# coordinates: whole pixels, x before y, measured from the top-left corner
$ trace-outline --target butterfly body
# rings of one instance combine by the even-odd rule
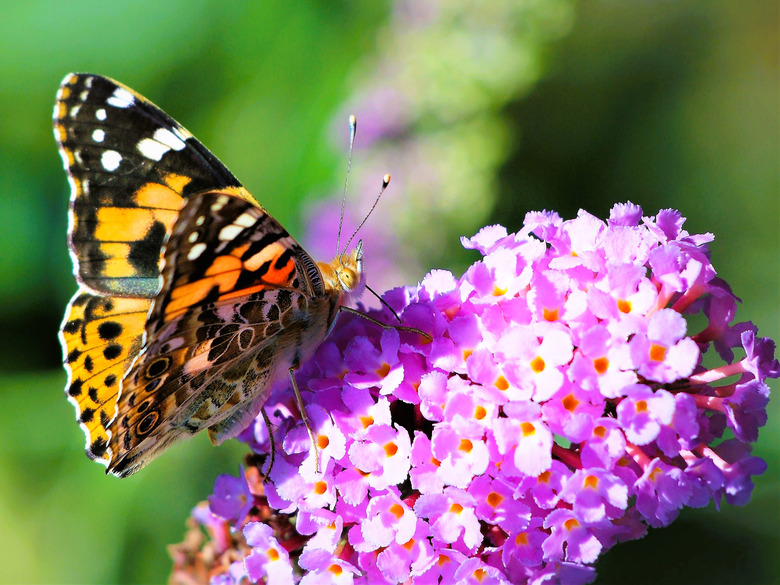
[[[55,108],[55,132],[71,183],[70,247],[80,288],[69,304],[60,334],[69,378],[67,392],[87,437],[87,454],[121,477],[133,474],[175,441],[206,428],[215,445],[239,434],[259,412],[274,383],[308,358],[326,337],[342,304],[361,284],[362,250],[339,256],[330,263],[315,263],[279,223],[262,208],[219,161],[175,121],[145,99],[118,83],[96,75],[72,74],[64,79]]]

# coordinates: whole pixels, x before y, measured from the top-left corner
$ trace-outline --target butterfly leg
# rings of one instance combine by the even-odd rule
[[[394,329],[418,334],[425,338],[431,343],[434,339],[428,334],[418,329],[411,327],[399,325],[392,325],[384,323],[365,314],[353,308],[342,305],[339,308],[339,312],[343,311],[357,315],[375,324],[384,329]]]
[[[269,434],[270,452],[269,457],[270,455],[269,464],[267,470],[263,475],[262,482],[264,483],[268,481],[272,470],[275,459],[275,442],[272,425],[265,408],[261,408],[261,412]]]
[[[307,413],[295,379],[294,373],[298,366],[289,367],[289,375],[293,387],[294,393],[301,415],[302,420],[306,428],[312,447],[315,459],[315,471],[320,474],[319,452]]]

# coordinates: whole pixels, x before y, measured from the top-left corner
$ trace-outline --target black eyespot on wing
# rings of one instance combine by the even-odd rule
[[[160,415],[158,411],[154,410],[149,412],[138,424],[136,428],[137,435],[145,435],[155,428],[160,418]]]
[[[80,423],[87,423],[89,422],[94,418],[95,410],[91,408],[85,408],[81,413],[79,420]]]
[[[156,378],[165,373],[169,369],[171,362],[171,357],[164,356],[155,360],[148,365],[145,372],[146,378],[151,379]]]

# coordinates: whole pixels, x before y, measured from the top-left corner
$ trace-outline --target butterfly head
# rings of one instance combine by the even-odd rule
[[[364,285],[363,262],[363,243],[361,239],[355,249],[350,253],[345,253],[339,254],[330,264],[320,264],[326,288],[337,291],[343,294],[360,296],[359,295]]]

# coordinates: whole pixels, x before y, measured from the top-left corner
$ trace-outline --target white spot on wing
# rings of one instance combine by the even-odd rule
[[[79,105],[77,105],[72,108],[71,109],[69,113],[71,117],[71,118],[75,118],[80,110],[81,106]]]
[[[104,138],[105,138],[105,134],[104,130],[100,129],[97,129],[93,131],[92,136],[93,141],[98,142],[103,142]]]
[[[102,153],[101,159],[101,163],[104,168],[108,171],[114,171],[118,168],[120,164],[122,159],[121,155],[117,152],[112,150],[108,150]]]
[[[249,227],[253,226],[256,222],[256,218],[250,214],[244,211],[239,217],[235,219],[233,223],[236,225],[244,227]]]
[[[150,138],[143,138],[137,145],[138,151],[145,157],[152,160],[160,161],[163,155],[171,149],[168,146]]]
[[[154,139],[172,149],[179,151],[185,148],[185,144],[183,140],[166,128],[158,128],[153,135]]]
[[[192,261],[197,259],[206,249],[207,247],[205,243],[200,243],[193,245],[189,252],[187,256],[188,260]]]
[[[95,115],[98,120],[103,121],[106,119],[106,110],[102,108],[101,108],[97,110],[96,111]]]
[[[110,98],[107,99],[107,104],[118,108],[126,108],[132,105],[135,100],[134,96],[126,89],[117,87]]]
[[[219,235],[219,239],[223,241],[232,241],[242,232],[244,228],[234,225],[228,225],[221,229]]]
[[[193,243],[197,241],[198,237],[198,233],[196,232],[192,232],[188,238],[188,242]]]
[[[195,222],[196,226],[200,226],[204,224],[206,217],[201,215],[201,216],[198,217]]]
[[[220,195],[217,199],[211,206],[211,212],[216,213],[220,211],[228,201],[228,196],[224,195]]]

